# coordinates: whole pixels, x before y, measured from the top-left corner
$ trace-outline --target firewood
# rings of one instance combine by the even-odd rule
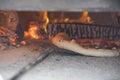
[[[53,36],[54,36],[60,32],[64,32],[68,34],[70,37],[70,38],[74,39],[78,38],[77,39],[79,38],[82,39],[80,38],[85,39],[91,39],[100,38],[110,40],[119,40],[120,38],[120,28],[119,26],[109,25],[104,25],[94,24],[90,24],[74,23],[50,23],[50,25],[49,23],[47,27],[48,33],[48,35]]]

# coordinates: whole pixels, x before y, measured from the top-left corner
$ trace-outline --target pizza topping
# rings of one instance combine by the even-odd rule
[[[117,44],[120,42],[112,41],[105,40],[99,39],[90,39],[92,40],[88,39],[83,40],[77,39],[76,42],[81,45],[81,46],[85,48],[89,48],[102,49],[120,49],[120,45]]]
[[[82,46],[86,48],[93,47],[93,46],[90,41],[87,41],[82,44]]]
[[[114,43],[110,43],[109,46],[111,49],[119,49],[119,46]]]
[[[107,41],[103,40],[100,42],[100,47],[99,45],[100,48],[109,49],[109,45],[108,45]]]

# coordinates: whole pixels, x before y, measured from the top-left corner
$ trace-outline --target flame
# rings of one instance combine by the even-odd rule
[[[30,24],[29,27],[28,31],[25,31],[24,33],[24,37],[30,37],[35,39],[39,39],[40,37],[38,33],[38,31],[39,29],[37,24]]]
[[[30,34],[32,38],[39,39],[39,35],[37,33],[38,27],[34,25],[30,25],[29,31],[29,35]]]
[[[65,22],[69,22],[70,21],[69,18],[65,18],[64,21]]]
[[[57,17],[59,18],[56,18],[52,21],[55,23],[59,22],[57,23],[66,22],[64,23],[68,22],[73,23],[71,22],[76,22],[89,24],[93,23],[93,21],[91,17],[89,16],[89,12],[87,11],[85,11],[81,14],[83,15],[79,17],[81,18],[75,19],[71,19],[70,17],[66,17],[65,13],[64,12],[60,12],[62,13]]]
[[[28,31],[24,31],[24,37],[29,37],[30,35]]]
[[[93,21],[89,15],[88,11],[84,11],[82,15],[79,20],[79,22],[84,23],[88,23],[89,24],[93,23]]]
[[[41,14],[43,18],[42,17],[43,22],[42,25],[45,32],[46,34],[47,32],[47,28],[46,30],[47,25],[49,22],[48,14],[47,11],[42,12]]]

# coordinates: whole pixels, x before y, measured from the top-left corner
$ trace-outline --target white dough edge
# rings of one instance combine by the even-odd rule
[[[89,48],[85,48],[78,44],[77,44],[75,40],[67,41],[69,40],[58,39],[58,37],[54,37],[52,40],[52,43],[58,47],[64,49],[72,51],[80,54],[89,56],[102,57],[115,57],[120,55],[120,50],[116,50],[104,49],[99,49]]]

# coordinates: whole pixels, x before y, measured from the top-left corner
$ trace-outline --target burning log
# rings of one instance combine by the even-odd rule
[[[54,24],[52,23],[50,24],[48,24],[47,29],[48,31],[48,35],[53,36],[55,36],[57,33],[62,32],[66,32],[70,37],[70,38],[74,39],[83,38],[83,39],[85,38],[90,39],[99,38],[113,40],[119,40],[120,38],[120,27],[116,26],[106,25],[89,24],[75,23],[54,23]]]

